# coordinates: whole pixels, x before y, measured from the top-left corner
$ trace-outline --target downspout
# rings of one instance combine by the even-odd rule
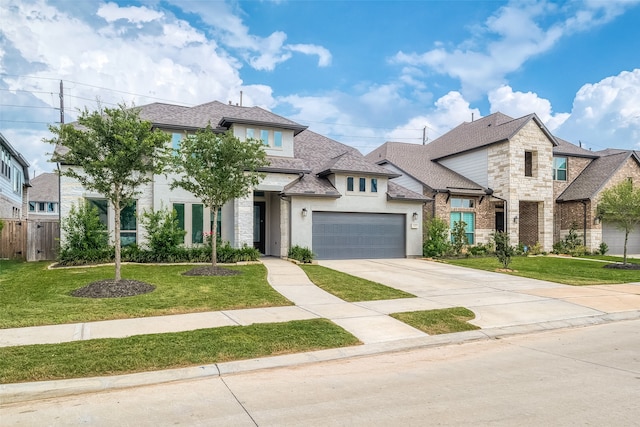
[[[587,204],[585,200],[580,201],[583,205],[583,244],[586,248],[586,244],[587,224]]]

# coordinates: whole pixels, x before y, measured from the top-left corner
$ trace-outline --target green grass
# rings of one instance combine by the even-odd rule
[[[113,278],[114,266],[57,269],[49,270],[46,262],[30,263],[0,261],[0,328],[6,328],[93,321],[208,311],[275,306],[292,305],[289,301],[273,289],[266,280],[266,268],[261,264],[227,267],[241,271],[242,275],[230,276],[192,277],[182,276],[181,273],[194,267],[189,265],[122,265],[122,277],[147,282],[157,287],[153,292],[133,297],[92,299],[72,297],[70,292],[97,280]]]
[[[475,318],[475,314],[471,311],[463,307],[455,307],[453,308],[421,311],[397,313],[389,314],[393,317],[401,321],[430,335],[444,334],[458,332],[480,329],[479,327],[466,322]]]
[[[356,345],[361,344],[358,339],[328,320],[322,319],[307,320],[245,326],[234,326],[175,333],[134,336],[120,339],[101,339],[64,343],[0,348],[0,380],[1,384],[72,378],[113,375],[218,363],[229,361]]]
[[[606,264],[601,262],[577,259],[566,257],[537,256],[533,257],[514,257],[509,267],[516,271],[504,273],[519,276],[578,286],[587,285],[627,283],[640,281],[640,272],[636,270],[619,270],[602,268]],[[494,271],[502,266],[495,257],[487,257],[485,258],[445,259],[446,263],[483,270]]]
[[[328,292],[346,301],[351,302],[380,300],[404,298],[410,298],[415,297],[414,295],[374,282],[324,267],[316,265],[301,265],[300,266],[305,272],[311,281],[319,287]]]

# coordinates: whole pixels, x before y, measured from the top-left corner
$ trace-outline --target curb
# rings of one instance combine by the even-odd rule
[[[521,325],[509,326],[399,340],[349,347],[321,350],[310,352],[228,362],[201,366],[110,376],[9,384],[0,384],[0,406],[18,403],[112,390],[116,390],[174,382],[230,375],[266,369],[271,369],[374,355],[479,341],[565,329],[592,326],[615,322],[640,319],[640,310]]]

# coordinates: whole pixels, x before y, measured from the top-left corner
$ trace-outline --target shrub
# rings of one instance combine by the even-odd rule
[[[478,256],[488,255],[494,251],[493,245],[491,244],[485,244],[479,243],[479,244],[469,247],[469,252],[471,255]]]
[[[540,243],[538,242],[536,242],[534,246],[529,247],[528,253],[532,255],[540,255],[542,252],[542,247]]]
[[[605,242],[601,242],[599,246],[598,252],[599,254],[604,256],[608,251],[608,246]]]
[[[100,222],[97,208],[86,202],[76,205],[72,205],[68,216],[64,218],[61,224],[61,228],[65,233],[65,240],[60,250],[59,259],[60,264],[65,265],[74,265],[86,263],[109,262],[113,259],[114,251],[109,245],[108,239],[109,235],[106,226]]]
[[[454,254],[457,255],[461,254],[464,247],[468,245],[468,239],[466,233],[466,228],[467,224],[463,221],[455,221],[452,232],[452,245]]]
[[[515,249],[510,245],[508,233],[499,231],[498,231],[493,234],[493,239],[495,246],[495,254],[499,261],[502,265],[504,269],[508,269],[512,258],[515,254]]]
[[[178,251],[177,250],[184,242],[185,231],[180,229],[178,221],[177,214],[175,210],[162,209],[155,212],[144,211],[141,218],[141,222],[147,232],[148,243],[147,244],[149,250],[153,255],[153,261],[167,261],[176,256]]]
[[[427,235],[423,245],[423,256],[428,257],[440,257],[446,254],[450,249],[450,244],[448,240],[448,224],[440,218],[432,218],[429,222],[426,228],[427,230]]]
[[[313,253],[310,249],[306,247],[302,247],[295,245],[289,249],[288,256],[290,258],[298,261],[304,263],[311,263],[314,257]]]

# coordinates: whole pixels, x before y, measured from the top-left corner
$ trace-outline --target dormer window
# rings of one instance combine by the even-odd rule
[[[347,177],[347,191],[354,191],[354,178],[352,177]]]
[[[260,139],[261,139],[263,144],[268,146],[269,144],[269,132],[270,131],[262,129],[264,130],[260,130]]]
[[[274,147],[282,147],[282,132],[280,131],[274,131],[273,136],[274,134]]]
[[[372,193],[376,193],[377,191],[377,180],[376,178],[372,178],[371,181],[370,190]]]
[[[364,178],[359,178],[359,191],[361,192],[365,192],[366,190],[366,179]]]

